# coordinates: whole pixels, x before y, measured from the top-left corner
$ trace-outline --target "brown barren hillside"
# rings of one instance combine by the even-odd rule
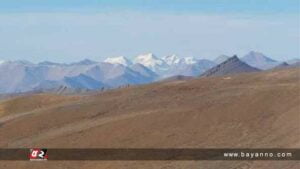
[[[47,108],[50,106],[55,106],[59,104],[63,104],[74,101],[79,100],[80,97],[76,96],[67,96],[48,94],[28,94],[30,95],[22,96],[16,96],[10,99],[0,101],[0,117],[5,115],[9,115],[27,112],[40,109]]]
[[[181,81],[163,82],[108,91],[85,97],[79,100],[62,96],[48,96],[57,98],[57,103],[53,100],[51,106],[41,109],[37,106],[26,106],[40,104],[39,100],[30,100],[38,96],[29,96],[1,103],[3,115],[0,119],[0,147],[5,148],[32,147],[65,148],[300,148],[300,69],[283,69],[257,73],[246,73],[238,75],[231,75],[220,77],[212,77]],[[215,168],[226,169],[243,168],[280,169],[284,168],[295,169],[299,167],[299,162],[295,161],[207,161],[142,162],[119,162],[49,162],[41,163],[19,162],[0,162],[0,168],[126,168],[130,169],[135,168],[188,168],[211,169]],[[22,116],[9,119],[12,109],[6,107],[16,107],[19,113],[36,110],[34,114],[26,114]]]

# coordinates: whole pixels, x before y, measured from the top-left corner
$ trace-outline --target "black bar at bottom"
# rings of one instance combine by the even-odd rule
[[[189,160],[193,161],[200,160],[300,160],[300,149],[189,149],[128,149],[124,148],[120,149],[102,149],[47,149],[48,160],[72,160],[76,161],[83,160],[101,160],[110,161],[114,160],[123,161],[137,161],[141,160],[145,161],[150,160],[156,161],[159,160],[163,161],[170,160],[180,160],[184,161]],[[0,160],[29,160],[30,149],[0,149]]]

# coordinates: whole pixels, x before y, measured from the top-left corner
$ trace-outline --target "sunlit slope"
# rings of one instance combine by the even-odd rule
[[[65,96],[61,95],[45,94],[32,94],[28,95],[22,96],[17,96],[10,99],[4,100],[0,102],[0,117],[6,115],[10,115],[14,114],[23,113],[39,109],[47,108],[51,106],[55,106],[59,104],[69,103],[70,102],[74,101],[79,100],[79,96]]]
[[[0,123],[0,147],[39,147],[90,148],[94,147],[117,148],[158,148],[177,147],[182,148],[186,147],[205,148],[272,148],[276,147],[287,148],[300,147],[300,69],[282,69],[267,72],[253,73],[230,76],[204,78],[182,81],[164,82],[141,86],[131,87],[99,93],[92,96],[87,96],[79,101],[63,103],[55,107],[36,110],[36,113],[27,115]],[[60,163],[61,168],[80,166],[84,168],[151,168],[162,168],[169,165],[173,168],[194,168],[201,164],[207,168],[231,168],[240,162],[220,162],[216,163],[210,162],[180,162],[168,163],[158,162],[151,165],[147,163],[116,163],[112,162],[102,163],[67,163]],[[253,168],[296,168],[298,164],[294,162],[279,162],[275,163],[265,162],[248,164]],[[5,118],[8,114],[0,119]]]

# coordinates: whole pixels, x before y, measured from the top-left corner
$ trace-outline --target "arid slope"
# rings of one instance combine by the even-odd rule
[[[36,147],[91,148],[95,147],[101,148],[204,148],[300,148],[300,69],[281,69],[267,72],[253,73],[247,73],[238,75],[204,78],[182,81],[163,82],[114,90],[77,98],[64,96],[48,96],[57,97],[58,102],[39,102],[40,98],[36,100],[29,100],[37,96],[23,97],[0,103],[3,116],[0,116],[0,144],[1,148],[14,147]],[[184,162],[55,162],[40,164],[34,164],[27,162],[0,162],[0,168],[38,168],[42,167],[55,168],[166,168],[233,168],[244,166],[252,168],[299,168],[299,162],[282,161],[278,162],[254,162],[214,161]],[[11,111],[14,106],[14,113],[21,113],[34,112],[10,119]],[[48,98],[47,94],[39,97]],[[39,107],[48,104],[52,106]]]

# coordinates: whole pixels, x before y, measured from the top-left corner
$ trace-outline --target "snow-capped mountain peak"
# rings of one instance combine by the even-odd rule
[[[181,60],[177,55],[173,54],[174,55],[170,55],[163,57],[163,60],[169,65],[179,64],[181,61]]]
[[[197,60],[193,57],[185,57],[184,60],[185,63],[188,64],[193,64],[197,63]]]
[[[168,66],[168,65],[164,60],[157,58],[154,54],[150,53],[146,54],[140,55],[135,58],[134,62],[137,63],[141,64],[155,72],[161,72],[166,70]]]
[[[167,64],[171,66],[174,65],[182,64],[186,64],[188,65],[197,63],[197,59],[196,59],[193,57],[187,57],[181,58],[175,55],[171,55],[163,57],[163,59]]]
[[[6,62],[4,60],[0,60],[0,65],[4,63]]]
[[[140,55],[135,58],[135,63],[139,63],[147,67],[154,67],[156,65],[162,65],[166,63],[162,60],[158,58],[153,54],[151,53],[146,54]]]
[[[110,57],[104,60],[105,63],[118,64],[125,65],[123,66],[128,66],[132,64],[131,61],[126,58],[127,57],[121,56],[117,56],[119,57]]]

